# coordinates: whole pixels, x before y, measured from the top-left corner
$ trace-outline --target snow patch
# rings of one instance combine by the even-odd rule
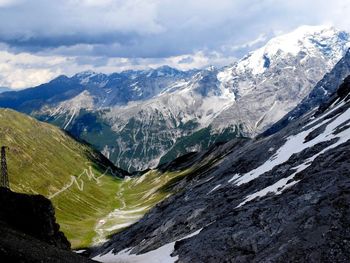
[[[296,168],[296,172],[289,176],[280,180],[273,184],[257,192],[247,196],[244,201],[240,203],[237,207],[241,207],[248,202],[258,197],[262,197],[270,193],[281,194],[286,189],[298,183],[298,181],[291,181],[295,176],[297,174],[309,167],[316,158],[327,151],[336,147],[350,140],[350,133],[348,128],[338,134],[334,134],[335,130],[350,119],[350,108],[331,120],[324,120],[319,124],[311,128],[296,135],[289,137],[284,145],[280,147],[276,154],[262,165],[248,173],[240,177],[235,176],[228,182],[235,181],[235,185],[241,185],[255,179],[261,175],[271,170],[278,165],[283,163],[289,159],[294,153],[298,153],[319,143],[333,140],[334,139],[338,139],[337,141],[308,159]],[[327,124],[324,132],[320,134],[315,138],[305,143],[305,139],[311,132],[324,125],[326,122]],[[334,109],[314,120],[313,122],[318,121],[322,119],[335,110]],[[339,104],[343,106],[343,103]]]
[[[221,184],[220,184],[216,186],[211,190],[209,191],[207,195],[208,195],[216,190],[221,187]]]
[[[76,113],[76,108],[74,108],[73,111],[73,113],[72,113],[70,118],[68,122],[66,124],[63,129],[65,130],[67,128],[74,118]]]
[[[102,262],[107,263],[119,262],[128,263],[143,263],[147,262],[154,263],[174,263],[178,260],[178,256],[172,257],[171,254],[173,253],[175,244],[178,241],[190,238],[200,233],[202,229],[199,230],[183,238],[167,244],[155,250],[142,254],[137,255],[132,253],[133,248],[128,248],[121,251],[117,254],[115,254],[111,251],[104,255],[98,256],[92,259]]]

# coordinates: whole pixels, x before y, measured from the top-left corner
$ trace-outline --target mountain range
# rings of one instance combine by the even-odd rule
[[[166,66],[156,69],[115,73],[108,75],[91,72],[82,72],[71,77],[61,76],[40,86],[15,92],[0,93],[0,113],[0,143],[9,147],[7,155],[11,191],[29,194],[40,194],[50,199],[56,211],[57,221],[74,249],[84,249],[84,255],[101,262],[344,262],[350,261],[349,203],[350,199],[349,161],[350,127],[350,67],[349,34],[329,27],[314,27],[304,26],[288,34],[274,38],[264,46],[229,66],[222,68],[209,67],[201,70],[181,71]],[[14,229],[1,221],[8,216],[2,212],[0,226],[8,236],[17,240],[35,240],[24,246],[27,254],[31,246],[37,251],[42,240],[36,236],[24,236],[31,229]],[[56,244],[67,246],[67,242],[53,222],[54,241],[58,236],[63,239]],[[1,194],[12,200],[17,196],[1,188]],[[88,261],[67,253],[73,262]],[[56,248],[48,247],[44,257],[50,257]],[[13,244],[2,237],[0,246]],[[12,214],[17,212],[12,206],[4,205]],[[52,207],[48,205],[51,221],[56,222],[52,216]],[[43,198],[22,195],[21,199]],[[27,205],[19,201],[19,208]]]
[[[71,77],[61,76],[47,83],[34,88],[16,92],[7,92],[0,94],[0,107],[8,107],[29,114],[39,119],[56,125],[68,131],[74,136],[88,142],[100,151],[116,165],[130,172],[154,167],[172,160],[186,153],[208,149],[211,145],[238,137],[253,137],[269,128],[302,101],[316,84],[324,77],[345,54],[349,46],[349,34],[331,27],[303,26],[288,34],[271,39],[267,44],[231,65],[223,68],[210,67],[202,70],[181,71],[165,66],[154,70],[128,71],[108,75],[91,72],[83,72]]]
[[[330,97],[326,102],[306,112],[296,120],[292,121],[273,135],[260,137],[254,140],[237,138],[214,148],[206,155],[202,155],[210,164],[177,182],[178,193],[170,197],[158,205],[137,223],[115,235],[102,246],[92,250],[92,258],[102,262],[270,262],[348,262],[350,258],[349,250],[350,196],[349,160],[350,138],[350,75]],[[198,163],[199,156],[195,154],[167,166],[179,169]]]
[[[0,93],[11,91],[11,89],[9,88],[4,87],[0,87]]]

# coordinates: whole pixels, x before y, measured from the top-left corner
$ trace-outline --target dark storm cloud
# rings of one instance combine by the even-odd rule
[[[350,0],[296,0],[290,1],[272,0],[96,0],[0,0],[0,85],[17,89],[39,85],[61,74],[65,74],[71,76],[80,71],[91,70],[98,72],[110,73],[131,69],[155,68],[166,64],[183,70],[206,67],[210,65],[221,66],[229,65],[248,52],[261,46],[272,37],[292,30],[301,25],[333,24],[340,29],[350,30],[350,20],[346,19],[350,11]]]
[[[263,33],[272,35],[277,30],[289,30],[301,24],[313,24],[324,22],[325,16],[324,12],[331,13],[327,9],[328,2],[324,0],[296,1],[289,3],[285,1],[269,0],[186,0],[62,0],[58,1],[36,0],[0,0],[0,41],[6,43],[13,52],[20,52],[24,51],[66,55],[143,58],[152,57],[159,58],[192,53],[200,50],[219,51],[233,55],[245,52],[250,47],[242,45],[242,48],[224,49],[226,45],[238,46],[254,39]],[[349,5],[344,1],[335,0],[332,6]],[[318,12],[312,11],[317,6]]]

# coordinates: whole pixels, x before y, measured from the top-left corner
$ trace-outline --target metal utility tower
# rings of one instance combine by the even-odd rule
[[[2,146],[1,149],[1,175],[0,186],[5,188],[9,188],[9,183],[7,167],[6,154],[6,149],[8,149],[8,147],[6,146]]]

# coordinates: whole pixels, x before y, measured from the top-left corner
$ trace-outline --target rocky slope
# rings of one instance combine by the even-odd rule
[[[263,134],[267,135],[271,134],[285,127],[289,122],[299,118],[305,113],[323,103],[327,102],[334,93],[339,86],[343,81],[350,73],[350,50],[348,50],[344,57],[340,60],[332,70],[324,76],[324,77],[300,103],[291,111],[287,114],[280,120],[267,130]]]
[[[70,251],[70,244],[67,240],[62,232],[59,232],[59,226],[55,220],[54,209],[50,201],[42,196],[37,195],[33,196],[15,193],[4,188],[0,188],[0,229],[1,233],[0,240],[0,258],[1,262],[77,262],[93,262]]]
[[[212,162],[176,183],[179,192],[158,205],[137,223],[115,236],[108,242],[93,252],[94,259],[104,262],[113,262],[119,260],[123,262],[303,262],[348,262],[350,258],[349,248],[350,232],[350,216],[349,212],[350,190],[349,166],[350,142],[350,76],[345,81],[331,98],[316,111],[310,111],[274,135],[244,142],[235,140],[217,147],[208,157]],[[188,156],[184,166],[190,163]]]
[[[349,44],[349,34],[332,28],[303,26],[288,34],[274,38],[265,45],[232,65],[221,69],[211,67],[203,70],[183,72],[167,67],[143,71],[130,71],[108,75],[86,72],[78,74],[72,78],[62,77],[33,89],[18,92],[0,94],[0,106],[14,108],[31,114],[40,119],[57,125],[69,131],[75,136],[85,140],[93,145],[118,166],[128,171],[141,170],[169,161],[185,153],[207,149],[214,143],[226,141],[236,137],[254,136],[268,128],[295,107],[336,63],[345,53]]]

